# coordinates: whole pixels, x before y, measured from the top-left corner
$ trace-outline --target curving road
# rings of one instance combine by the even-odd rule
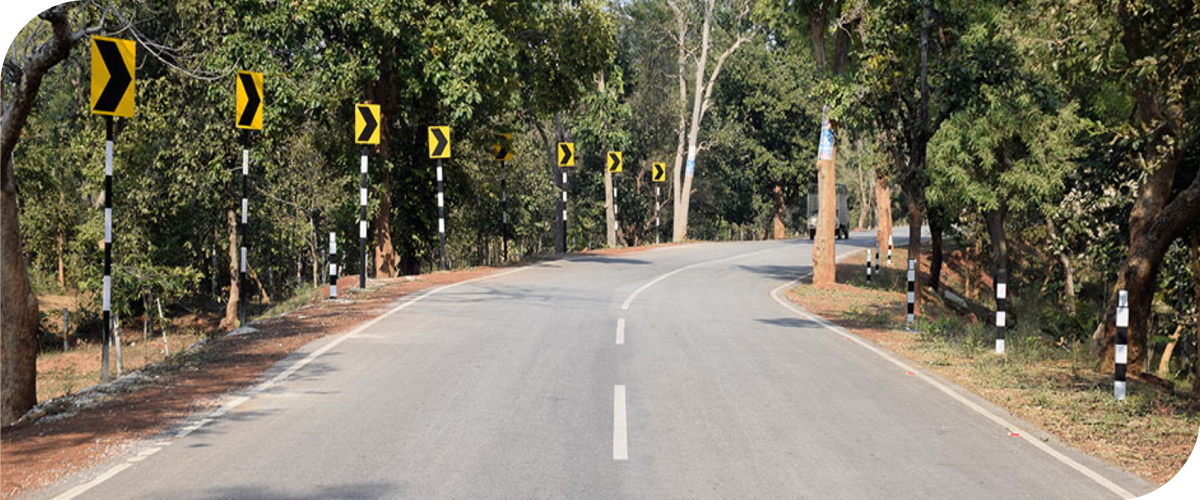
[[[187,435],[150,444],[107,466],[40,493],[43,497],[215,499],[404,498],[427,499],[627,498],[1000,499],[1024,498],[1101,499],[1148,492],[1152,487],[1126,473],[1050,440],[1020,421],[931,375],[909,376],[899,363],[773,299],[772,292],[810,270],[811,244],[805,241],[698,244],[609,257],[585,257],[541,264],[438,290],[347,336],[320,340],[275,367],[261,391],[231,401],[217,416],[201,416],[179,431]],[[873,233],[862,232],[837,246],[843,255],[872,244]],[[1033,437],[1013,438],[1006,424],[1018,425]]]

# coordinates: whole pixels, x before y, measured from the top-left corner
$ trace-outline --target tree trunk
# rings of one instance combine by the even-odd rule
[[[1072,263],[1065,250],[1057,252],[1059,260],[1064,269],[1064,308],[1068,313],[1073,315],[1076,310],[1076,295],[1074,283],[1074,273]],[[1059,244],[1056,228],[1052,218],[1048,217],[1046,220],[1048,235],[1052,243],[1057,248]]]
[[[701,90],[705,82],[704,75],[706,67],[710,41],[710,30],[714,1],[709,0],[706,4],[701,36],[700,56],[695,65],[695,70],[693,102],[688,138],[687,160],[685,166],[683,185],[678,193],[679,203],[679,210],[675,213],[674,236],[674,241],[682,241],[686,239],[687,235],[690,200],[697,154],[699,127],[703,110],[703,96]]]
[[[239,272],[237,237],[237,219],[233,209],[227,209],[227,222],[229,231],[228,246],[230,284],[225,316],[219,324],[220,329],[227,331],[238,327],[239,290],[241,285],[238,280]]]
[[[857,164],[859,204],[860,207],[857,228],[867,228],[871,211],[870,209],[872,204],[869,194],[870,190],[866,182],[862,161]],[[862,139],[857,142],[857,150],[860,155],[863,149]]]
[[[836,153],[837,147],[835,138],[830,157],[826,159],[818,158],[818,196],[819,200],[818,217],[813,254],[813,284],[817,286],[833,285],[836,281],[836,248],[835,243],[838,209],[836,195]],[[823,117],[823,129],[828,127],[836,139],[836,128]]]
[[[312,272],[312,285],[315,287],[319,287],[322,280],[320,265],[321,265],[316,246],[316,235],[311,235],[307,240]]]
[[[923,187],[915,185],[916,180],[910,180],[902,184],[908,210],[909,228],[908,255],[909,260],[915,261],[915,275],[914,288],[916,292],[914,298],[914,315],[919,315],[923,304],[921,278],[921,230],[924,208],[924,202]]]
[[[826,127],[832,132],[834,139],[830,157],[824,160],[819,153],[817,158],[819,208],[813,258],[813,283],[818,286],[836,283],[836,229],[838,224],[836,180],[837,138],[840,127],[836,121],[827,119],[827,105],[822,108],[822,136]],[[826,55],[824,35],[827,27],[829,10],[835,3],[830,0],[822,0],[809,14],[810,28],[818,75],[823,80],[825,76]],[[848,30],[840,28],[835,36],[835,50],[833,73],[836,77],[842,73],[848,60],[850,41]]]
[[[14,422],[36,404],[36,375],[37,333],[39,322],[37,301],[30,287],[22,245],[19,223],[19,212],[11,157],[4,157],[3,162],[3,179],[0,183],[0,281],[3,291],[0,295],[0,306],[3,310],[0,320],[0,362],[2,369],[0,424],[7,425]]]
[[[1093,349],[1101,358],[1106,368],[1112,367],[1115,332],[1115,324],[1111,319],[1115,317],[1116,303],[1116,290],[1124,289],[1128,291],[1129,309],[1129,322],[1128,365],[1132,376],[1143,365],[1151,306],[1159,269],[1167,251],[1174,240],[1193,228],[1196,220],[1200,220],[1200,175],[1197,175],[1187,189],[1181,192],[1147,224],[1143,226],[1143,234],[1137,238],[1138,244],[1130,248],[1130,252],[1107,303],[1105,314],[1093,337]],[[1166,196],[1170,191],[1159,193]]]
[[[678,215],[681,210],[682,171],[687,138],[687,88],[685,71],[687,54],[685,41],[687,22],[686,16],[679,9],[675,9],[678,44],[677,59],[679,94],[679,100],[678,104],[679,116],[677,131],[677,145],[673,165],[671,187],[673,195],[672,202],[672,241],[678,242],[682,241]]]
[[[266,287],[263,284],[254,268],[248,269],[248,277],[254,281],[255,285],[259,292],[263,304],[271,304],[271,299]]]
[[[783,220],[786,213],[786,209],[785,200],[783,194],[782,186],[777,182],[773,187],[772,192],[772,196],[774,203],[774,211],[771,220],[771,230],[772,238],[778,240],[786,238],[786,228]]]
[[[60,219],[56,225],[56,249],[57,271],[57,281],[61,289],[66,292],[64,255],[65,231],[64,225]],[[59,203],[60,207],[65,206],[65,197],[62,186],[60,184],[59,195]]]
[[[943,265],[943,231],[940,223],[930,223],[931,235],[930,278],[930,285],[933,290],[940,290],[940,277]]]
[[[380,203],[374,226],[375,236],[375,272],[377,278],[393,278],[397,276],[398,263],[390,232],[391,186],[391,171],[384,170],[381,176],[379,188],[375,191]]]
[[[38,17],[51,24],[52,34],[46,42],[35,48],[23,62],[16,87],[10,94],[6,88],[5,111],[0,118],[0,312],[0,392],[0,425],[12,424],[37,403],[36,379],[37,332],[40,321],[37,300],[30,287],[19,224],[19,208],[17,200],[17,184],[13,164],[13,152],[39,92],[44,75],[53,67],[66,58],[77,41],[100,30],[98,26],[72,32],[68,22],[67,3],[43,11]],[[5,75],[13,73],[6,68]]]
[[[614,208],[615,198],[613,194],[613,185],[614,181],[612,173],[606,168],[604,168],[605,209],[606,219],[606,243],[608,248],[616,248],[618,244],[617,237],[617,226],[616,211]],[[602,98],[606,90],[605,75],[602,70],[599,75],[598,84],[598,90]]]
[[[991,249],[993,264],[993,278],[998,279],[1001,274],[1007,272],[1007,247],[1006,234],[1004,228],[1004,224],[1007,212],[1007,206],[1004,200],[1002,199],[997,209],[984,211],[984,216],[991,244]]]
[[[1200,337],[1200,229],[1193,229],[1191,235],[1191,243],[1190,247],[1192,260],[1192,272],[1194,287],[1194,308],[1196,316],[1194,326],[1197,332],[1197,336]],[[1200,352],[1196,352],[1197,360],[1193,363],[1195,367],[1195,378],[1193,384],[1193,397],[1200,398]]]
[[[1167,379],[1169,376],[1169,365],[1174,351],[1185,325],[1184,323],[1180,323],[1169,338],[1168,342],[1164,348],[1157,370],[1157,374],[1160,378]]]
[[[889,238],[892,233],[891,198],[891,193],[888,176],[884,166],[875,166],[875,204],[877,234],[876,241],[878,251],[881,256],[885,254]]]

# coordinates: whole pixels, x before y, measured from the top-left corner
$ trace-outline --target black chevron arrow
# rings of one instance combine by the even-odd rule
[[[110,40],[95,40],[100,55],[109,73],[110,77],[93,109],[100,112],[115,112],[132,81],[132,77],[127,68],[116,43]]]
[[[560,144],[561,156],[560,165],[571,164],[573,155],[571,149],[565,144]]]
[[[610,171],[615,171],[620,168],[621,164],[621,158],[614,152],[609,154],[611,164]]]
[[[655,181],[661,178],[665,177],[665,170],[662,164],[656,164],[652,166],[654,170],[653,177]]]
[[[502,143],[498,148],[496,155],[496,160],[503,160],[507,157],[508,153],[508,149]]]
[[[444,156],[444,152],[449,142],[441,128],[434,128],[432,132],[435,139],[435,147],[431,156],[436,157]]]
[[[259,107],[262,101],[255,84],[253,76],[247,73],[240,73],[238,76],[240,81],[247,96],[247,102],[241,113],[238,123],[239,126],[248,127],[252,126]]]
[[[363,130],[358,139],[359,142],[368,142],[373,136],[378,124],[370,110],[370,108],[366,106],[361,106],[357,108],[365,123]]]

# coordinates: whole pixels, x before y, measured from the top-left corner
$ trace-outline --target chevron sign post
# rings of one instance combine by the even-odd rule
[[[112,333],[112,281],[111,270],[113,239],[113,161],[115,141],[114,130],[114,117],[132,117],[134,113],[135,95],[134,89],[136,44],[132,41],[93,36],[91,44],[91,113],[105,116],[106,123],[104,199],[104,250],[102,296],[102,320],[103,324],[101,381],[106,383],[109,378],[109,345]]]
[[[436,171],[437,181],[438,227],[440,255],[439,268],[443,270],[447,269],[445,246],[445,223],[443,177],[442,159],[447,159],[451,157],[450,131],[449,126],[430,126],[428,130],[429,158],[437,160]]]
[[[245,313],[246,309],[242,297],[248,296],[244,290],[248,283],[247,277],[248,269],[248,171],[250,138],[249,130],[262,130],[263,114],[263,73],[240,71],[237,75],[235,87],[235,126],[242,131],[242,183],[241,214],[238,232],[241,240],[237,296],[239,326],[246,323]]]

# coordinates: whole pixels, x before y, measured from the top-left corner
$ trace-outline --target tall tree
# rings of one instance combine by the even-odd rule
[[[709,52],[713,44],[712,30],[715,5],[715,0],[707,0],[700,6],[694,6],[684,0],[667,0],[675,16],[674,35],[678,46],[680,104],[679,127],[677,132],[679,137],[672,174],[673,191],[677,194],[673,200],[673,241],[684,241],[688,236],[688,214],[699,143],[700,126],[705,114],[712,104],[711,99],[714,87],[728,58],[743,44],[753,39],[756,30],[749,22],[751,3],[746,0],[731,8],[733,15],[720,17],[730,19],[729,25],[719,32],[725,33],[725,48],[717,57],[710,73],[708,69]],[[697,51],[700,55],[694,59],[691,98],[690,119],[685,107],[688,100],[688,85],[686,72],[688,55]],[[688,36],[693,16],[697,11],[702,18],[698,42]],[[685,143],[687,153],[685,170],[681,173]]]
[[[1145,351],[1153,296],[1162,261],[1172,243],[1186,234],[1200,217],[1200,172],[1184,164],[1184,159],[1200,146],[1200,130],[1195,115],[1200,77],[1200,43],[1193,34],[1200,31],[1200,9],[1188,1],[1154,2],[1131,0],[1114,0],[1097,4],[1096,17],[1112,16],[1117,21],[1109,39],[1124,51],[1115,62],[1116,72],[1112,76],[1132,83],[1133,115],[1118,137],[1133,143],[1126,163],[1141,173],[1128,223],[1127,254],[1112,290],[1127,289],[1129,301],[1129,338],[1128,365],[1131,373],[1137,375],[1145,363]],[[1110,293],[1106,311],[1093,336],[1093,348],[1105,364],[1112,366],[1115,341],[1114,320],[1118,293]]]
[[[15,84],[11,92],[7,87],[4,93],[7,98],[0,105],[0,244],[0,307],[4,312],[0,320],[0,370],[4,383],[0,391],[0,426],[12,423],[36,403],[36,371],[37,333],[39,322],[37,300],[31,289],[19,224],[18,183],[13,166],[13,152],[31,112],[34,108],[44,78],[49,71],[65,59],[76,44],[101,30],[101,26],[85,26],[85,4],[62,4],[42,12],[38,18],[49,26],[49,35],[38,39],[38,30],[28,30],[20,37],[28,52],[9,51],[4,61],[6,88],[10,78]],[[70,17],[74,12],[76,19],[73,23]]]

